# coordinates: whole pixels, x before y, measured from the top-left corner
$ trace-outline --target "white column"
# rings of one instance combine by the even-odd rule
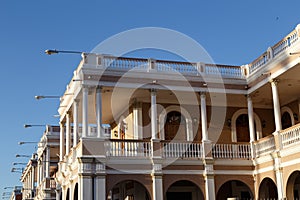
[[[151,89],[151,129],[152,139],[158,139],[157,134],[157,112],[156,97],[156,93],[157,93],[156,89]]]
[[[201,115],[202,131],[202,141],[206,141],[210,139],[208,139],[207,124],[207,120],[206,103],[206,95],[205,93],[201,93],[200,95],[201,107]]]
[[[93,187],[92,178],[91,176],[79,175],[79,183],[78,200],[92,200],[93,198]]]
[[[95,177],[95,184],[94,188],[95,192],[95,200],[102,200],[106,199],[106,180],[105,175],[99,176],[99,175]]]
[[[78,140],[78,106],[79,102],[78,102],[79,100],[74,99],[73,106],[73,147],[76,147]]]
[[[64,123],[62,122],[60,122],[60,161],[64,161],[63,160],[65,153],[65,138],[64,127]]]
[[[281,163],[281,159],[279,154],[277,153],[279,152],[276,152],[272,155],[274,159],[274,167],[276,179],[277,190],[278,194],[278,199],[281,200],[285,199],[285,194],[283,181],[283,177]]]
[[[153,196],[153,200],[162,200],[163,198],[163,184],[162,175],[152,175],[152,182]]]
[[[205,199],[208,200],[215,200],[215,188],[214,171],[214,163],[213,159],[205,159],[204,161],[204,165],[205,169],[204,172],[205,188]]]
[[[249,125],[250,139],[250,143],[255,141],[255,134],[254,119],[253,105],[252,100],[250,95],[249,94],[247,98],[248,108],[248,115]]]
[[[34,189],[35,185],[35,176],[36,176],[35,172],[35,168],[36,167],[32,166],[31,173],[32,174],[31,179],[31,188]]]
[[[83,87],[82,95],[83,93],[82,102],[82,136],[83,138],[88,136],[88,89],[87,87]]]
[[[102,123],[102,89],[101,87],[97,87],[96,92],[96,110],[97,126],[97,138],[103,138],[104,134],[103,136]]]
[[[277,87],[278,81],[276,80],[272,80],[271,83],[272,92],[273,100],[274,113],[275,123],[276,131],[280,131],[282,129],[281,120],[280,105],[278,92]]]
[[[46,150],[45,154],[46,152],[45,159],[45,177],[48,178],[50,177],[50,147],[48,146],[46,146],[46,148],[45,152]]]
[[[71,140],[71,129],[70,120],[70,116],[69,111],[66,115],[66,149],[65,151],[67,156],[69,154],[71,145],[70,146]]]
[[[143,137],[142,120],[142,111],[141,104],[137,102],[134,103],[133,112],[133,127],[134,135],[134,139],[142,139]]]

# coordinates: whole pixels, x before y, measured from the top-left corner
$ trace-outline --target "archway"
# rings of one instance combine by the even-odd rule
[[[130,180],[126,180],[128,181],[123,181],[115,185],[112,189],[108,194],[107,200],[133,200],[137,199],[142,200],[149,200],[151,199],[149,194],[146,188],[140,183],[136,181]]]
[[[239,109],[241,110],[237,110],[233,115],[230,121],[231,121],[231,130],[232,142],[237,142],[237,131],[236,122],[240,115],[247,115],[248,118],[248,110],[246,109]],[[254,114],[254,121],[256,137],[257,140],[261,138],[262,138],[262,128],[261,121],[259,117],[256,113],[252,113]]]
[[[278,199],[278,196],[277,187],[273,180],[269,178],[264,178],[259,187],[259,199]]]
[[[167,122],[167,116],[169,113],[169,117],[173,117],[172,116],[170,113],[174,112],[180,113],[181,117],[180,116],[180,120],[181,118],[180,123],[185,124],[184,129],[182,125],[182,127],[184,130],[185,135],[182,137],[186,138],[186,141],[193,141],[194,137],[193,129],[193,125],[191,116],[187,110],[181,106],[173,105],[165,108],[159,115],[159,136],[161,140],[167,140],[165,136],[166,135],[165,130],[165,125]],[[178,135],[178,139],[177,136],[175,139],[179,140],[180,139]]]
[[[287,183],[286,191],[287,199],[300,199],[300,171],[294,171],[289,177]]]
[[[217,200],[223,200],[229,198],[236,198],[240,200],[246,200],[254,198],[254,197],[249,187],[244,183],[240,181],[236,180],[232,180],[225,183],[221,186],[217,194]]]
[[[186,140],[186,125],[184,116],[182,116],[180,112],[174,111],[170,112],[169,112],[166,117],[164,129],[165,133],[165,140],[169,140],[169,141],[174,139],[177,140]]]
[[[205,199],[203,194],[198,186],[192,182],[183,180],[182,181],[178,181],[172,184],[168,189],[166,193],[166,200],[176,200],[180,199],[189,200],[203,200]]]
[[[292,118],[288,112],[284,112],[282,115],[281,120],[282,125],[282,129],[284,129],[288,128],[292,126]]]
[[[237,142],[250,142],[250,137],[249,126],[249,122],[248,115],[246,114],[242,114],[237,118],[236,123],[236,132]]]
[[[78,200],[78,183],[76,183],[74,191],[74,198],[72,199],[77,200]]]

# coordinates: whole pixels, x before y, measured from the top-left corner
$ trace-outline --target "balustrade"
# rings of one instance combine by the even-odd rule
[[[106,142],[106,148],[107,156],[116,157],[151,157],[152,154],[151,145],[150,141],[130,140],[110,140]]]
[[[257,157],[271,153],[276,149],[275,145],[275,141],[273,135],[272,135],[268,137],[266,137],[258,141],[254,144],[255,148],[255,152],[256,156]]]
[[[284,148],[292,145],[297,144],[300,142],[300,124],[298,124],[294,126],[284,130],[280,132],[281,136],[282,146]]]
[[[201,143],[197,143],[179,142],[162,142],[163,156],[165,158],[203,158],[203,150],[202,145]]]
[[[251,157],[251,149],[250,144],[214,144],[213,147],[212,152],[213,158],[224,159],[250,159]]]

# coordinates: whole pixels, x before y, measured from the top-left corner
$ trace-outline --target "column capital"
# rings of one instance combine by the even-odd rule
[[[101,85],[97,85],[96,90],[102,92],[103,86]]]
[[[156,96],[157,90],[158,89],[153,88],[152,89],[151,87],[150,92],[155,94]]]
[[[203,91],[199,92],[200,96],[203,96],[201,95],[206,96],[207,92],[206,91]]]
[[[278,85],[279,81],[279,79],[272,79],[269,81],[271,84]]]

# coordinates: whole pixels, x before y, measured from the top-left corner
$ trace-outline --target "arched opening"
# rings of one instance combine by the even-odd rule
[[[230,121],[231,126],[232,142],[249,142],[250,140],[249,125],[248,114],[248,110],[246,109],[240,109],[234,113]],[[258,139],[262,138],[262,126],[261,121],[259,117],[256,113],[252,113],[254,114],[254,131],[256,134],[255,138],[253,138],[258,140]],[[237,123],[238,125],[240,127],[237,127]]]
[[[69,200],[70,199],[69,194],[70,192],[68,188],[66,196],[66,200]]]
[[[159,138],[162,140],[167,140],[165,136],[166,136],[165,130],[165,126],[167,122],[167,115],[169,114],[170,118],[172,116],[171,112],[177,112],[177,115],[181,114],[180,115],[180,123],[185,125],[185,128],[181,127],[180,131],[181,131],[185,134],[183,135],[178,135],[178,132],[175,139],[175,140],[179,140],[180,138],[180,136],[187,139],[185,140],[188,141],[192,141],[194,140],[193,125],[193,121],[190,114],[189,113],[184,107],[175,105],[171,105],[173,106],[169,106],[162,110],[162,111],[159,115]]]
[[[249,187],[244,183],[240,181],[234,180],[233,180],[225,183],[221,186],[217,194],[217,200],[225,200],[228,198],[235,198],[241,200],[246,200],[254,198],[254,197]]]
[[[294,171],[290,176],[288,180],[286,189],[287,199],[300,199],[300,171]]]
[[[249,142],[250,140],[249,124],[248,115],[246,114],[242,114],[237,118],[236,123],[236,130],[237,142]]]
[[[174,140],[172,139],[179,140],[186,140],[186,124],[184,116],[179,112],[177,111],[172,111],[168,113],[166,117],[164,130],[165,134],[165,140]]]
[[[178,181],[172,184],[168,189],[166,195],[166,200],[176,200],[180,199],[189,200],[204,200],[204,196],[199,187],[195,184],[189,181],[181,180],[183,181]]]
[[[78,183],[76,183],[74,191],[74,198],[72,199],[77,200],[78,200]]]
[[[276,185],[273,180],[269,178],[264,178],[259,187],[259,199],[278,199],[278,194]]]
[[[107,198],[107,200],[133,200],[137,199],[142,200],[149,200],[151,199],[149,194],[146,188],[140,183],[136,181],[130,180],[126,180],[128,181],[123,181],[115,185],[109,192]]]
[[[281,120],[282,125],[282,129],[284,129],[288,128],[292,126],[292,119],[289,113],[288,112],[284,112],[282,115]]]

